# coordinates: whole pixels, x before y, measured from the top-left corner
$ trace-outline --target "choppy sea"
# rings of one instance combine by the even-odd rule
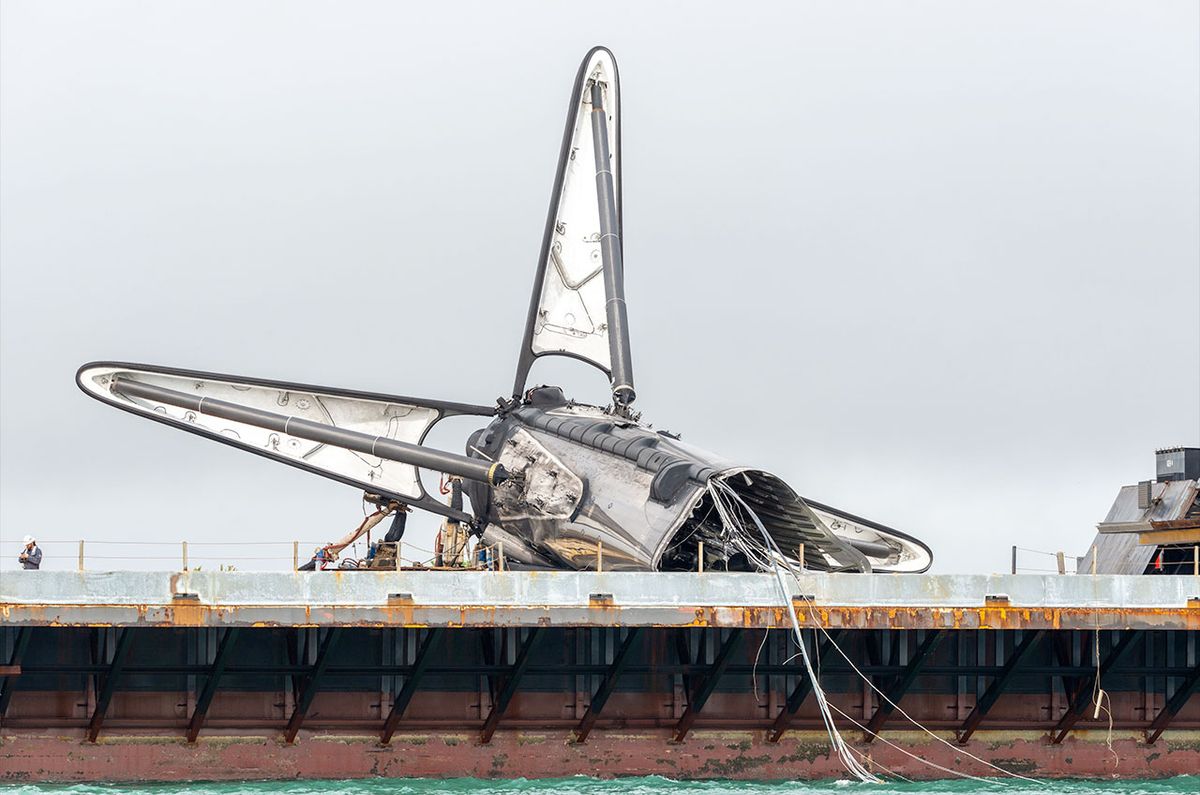
[[[660,777],[643,777],[606,780],[584,777],[530,780],[432,779],[382,779],[231,782],[133,785],[119,784],[0,784],[3,795],[38,795],[45,793],[80,795],[245,795],[456,795],[460,793],[472,795],[807,795],[926,795],[957,795],[961,793],[1004,793],[1010,795],[1195,795],[1200,792],[1200,775],[1156,780],[1110,781],[1080,780],[1058,780],[1039,785],[1022,781],[998,780],[987,782],[964,780],[905,783],[865,784],[843,781],[796,782],[678,781]]]

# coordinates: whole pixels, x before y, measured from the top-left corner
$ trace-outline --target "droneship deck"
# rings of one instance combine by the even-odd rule
[[[29,780],[346,777],[367,776],[529,776],[659,774],[670,776],[773,779],[840,776],[791,638],[791,618],[770,575],[535,572],[42,572],[5,572],[0,585],[0,779]],[[957,749],[1026,775],[1166,776],[1200,769],[1200,577],[836,575],[812,574],[793,584],[791,597],[844,736],[872,763],[910,778],[948,776],[920,760],[976,775],[996,774]],[[1096,678],[1110,699],[1113,733],[1091,703]],[[938,733],[945,745],[920,732],[903,713]]]

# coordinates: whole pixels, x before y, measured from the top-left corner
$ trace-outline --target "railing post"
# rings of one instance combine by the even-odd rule
[[[182,546],[182,570],[187,572],[188,568],[188,543],[185,541],[181,542]]]
[[[401,541],[396,541],[395,554],[395,571],[401,571],[402,569],[401,555],[402,549]]]
[[[80,539],[78,547],[78,571],[84,571],[84,541]]]
[[[1193,574],[1200,577],[1200,545],[1193,546]]]
[[[1063,551],[1057,551],[1056,556],[1058,574],[1062,575],[1066,573],[1065,558]]]
[[[602,541],[597,541],[597,557],[596,572],[602,572],[603,568],[603,545]]]
[[[805,571],[806,567],[805,558],[805,544],[801,543],[799,546],[799,559],[800,567],[801,571]]]
[[[505,571],[505,562],[503,540],[497,543],[497,562],[496,569],[501,572]]]
[[[697,573],[703,573],[704,569],[704,541],[698,541],[697,568]]]
[[[1011,549],[1011,574],[1016,575],[1018,567],[1017,562],[1018,549],[1016,545],[1013,545]]]
[[[292,557],[293,563],[293,571],[298,571],[299,567],[299,560],[298,541],[293,541]]]

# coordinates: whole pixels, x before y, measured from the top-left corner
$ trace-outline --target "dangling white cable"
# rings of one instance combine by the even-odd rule
[[[885,702],[916,727],[936,741],[948,747],[957,755],[964,756],[976,761],[985,766],[1012,777],[1032,783],[1044,786],[1046,782],[1019,774],[1008,770],[968,752],[944,739],[920,723],[891,699],[870,680],[853,662],[835,642],[833,647],[855,673]],[[810,605],[810,613],[816,625],[826,637],[829,642],[834,643],[832,639],[820,624],[818,618]]]
[[[1010,771],[961,749],[934,733],[910,715],[878,688],[870,678],[863,674],[823,627],[811,604],[807,605],[814,625],[856,674],[884,701],[920,730],[959,755],[967,757],[1002,774],[1043,786],[1045,782]],[[710,494],[718,489],[742,507],[756,526],[764,540],[768,554],[773,553],[770,558],[770,567],[776,574],[785,593],[795,632],[799,635],[799,624],[794,608],[780,575],[780,568],[785,567],[799,582],[799,577],[753,510],[738,493],[726,484],[713,481],[710,485]],[[733,528],[738,524],[728,509],[722,510],[722,502],[715,500],[723,521],[728,521]],[[801,649],[806,652],[804,658],[807,666],[807,653],[801,642]]]
[[[790,616],[803,664],[810,681],[813,694],[817,702],[832,747],[849,773],[862,782],[867,783],[882,783],[884,781],[865,768],[854,755],[836,727],[830,708],[811,663],[807,648],[804,642],[797,614],[780,567],[773,565],[782,598]],[[716,481],[711,481],[709,490],[710,495],[726,527],[732,529],[738,527],[719,492],[713,486]]]
[[[983,778],[944,767],[921,757],[888,740],[877,735],[875,738],[911,758],[939,770],[953,775],[987,784],[997,783],[1007,786],[1007,783],[1002,780]],[[831,705],[834,710],[847,720],[865,732],[868,731],[866,727],[841,709]]]

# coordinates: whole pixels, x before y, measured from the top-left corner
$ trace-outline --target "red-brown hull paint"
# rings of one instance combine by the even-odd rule
[[[0,735],[0,781],[114,781],[361,778],[366,777],[527,777],[660,775],[673,778],[790,779],[841,778],[844,772],[840,761],[829,756],[828,740],[816,732],[794,732],[777,745],[768,744],[762,731],[694,731],[683,743],[672,743],[668,730],[597,731],[585,745],[572,745],[564,732],[500,730],[488,746],[478,745],[475,734],[399,733],[387,748],[371,737],[302,733],[296,744],[287,746],[274,737],[209,735],[192,746],[176,736],[116,735],[93,744],[84,742],[79,731],[54,732],[5,732]],[[1009,770],[1034,777],[1158,778],[1200,772],[1200,731],[1171,732],[1153,746],[1128,733],[1117,733],[1109,750],[1104,732],[1079,732],[1060,745],[1051,745],[1042,732],[980,732],[965,750]],[[959,773],[997,775],[995,771],[921,734],[897,732],[886,737],[903,751],[880,742],[859,748],[877,765],[909,778],[944,778],[952,776],[911,759],[904,751]]]

